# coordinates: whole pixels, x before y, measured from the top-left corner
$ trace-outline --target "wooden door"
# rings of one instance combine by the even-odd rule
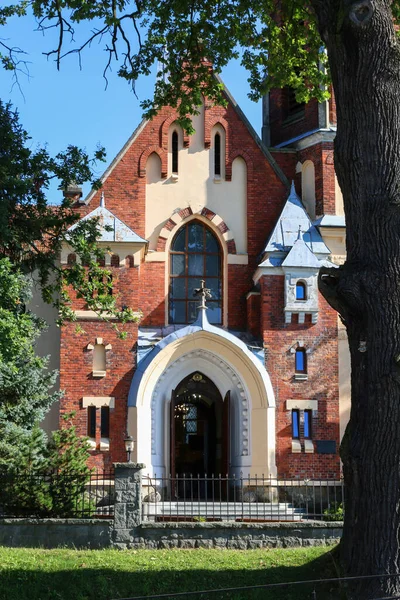
[[[228,391],[225,396],[223,403],[222,424],[222,454],[221,475],[224,477],[229,474],[230,460],[230,450],[231,452],[230,443],[230,391]]]

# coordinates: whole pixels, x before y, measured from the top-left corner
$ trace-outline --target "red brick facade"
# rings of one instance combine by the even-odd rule
[[[316,215],[335,214],[335,185],[331,143],[322,142],[300,151],[289,149],[272,152],[278,166],[274,166],[230,102],[226,108],[206,106],[204,122],[204,151],[208,153],[212,140],[212,128],[218,123],[225,132],[225,181],[231,181],[233,160],[240,155],[247,165],[247,261],[228,260],[224,292],[227,297],[227,328],[236,331],[248,331],[265,346],[266,370],[270,375],[276,400],[276,452],[278,475],[295,477],[308,476],[338,477],[339,471],[339,454],[291,453],[291,414],[286,408],[286,401],[293,398],[318,400],[318,409],[313,416],[313,439],[334,441],[339,447],[339,422],[337,316],[320,297],[319,302],[319,317],[316,324],[312,324],[308,314],[304,324],[293,323],[285,325],[283,276],[262,276],[255,293],[253,277],[260,262],[265,244],[278,219],[288,195],[287,180],[298,179],[295,170],[297,161],[313,160],[315,166]],[[84,332],[77,334],[74,322],[62,328],[60,387],[66,392],[61,404],[61,414],[75,409],[78,429],[83,436],[87,433],[87,409],[81,407],[83,397],[113,397],[116,403],[110,411],[109,451],[101,451],[99,421],[96,425],[96,449],[92,454],[92,463],[99,467],[125,458],[123,440],[127,432],[127,397],[136,365],[137,325],[126,325],[127,339],[120,339],[110,325],[95,319],[85,319],[81,324]],[[168,177],[168,132],[176,117],[172,109],[164,108],[153,120],[143,125],[106,172],[102,189],[110,211],[141,237],[145,239],[146,199],[146,161],[153,152],[160,156],[162,180]],[[156,246],[160,258],[153,254],[151,262],[144,257],[140,265],[133,266],[133,258],[112,267],[114,288],[121,304],[143,312],[140,327],[164,327],[166,323],[166,264],[163,255],[168,245],[168,235],[176,226],[173,216],[160,225],[160,233]],[[303,117],[297,120],[287,118],[284,91],[278,90],[271,93],[270,112],[272,143],[276,144],[318,128],[318,104],[314,101],[305,107]],[[93,351],[86,348],[99,337],[112,346],[106,353],[107,376],[101,378],[93,377]],[[308,352],[308,380],[299,381],[294,380],[294,358],[291,350],[300,338]],[[227,258],[237,256],[235,232],[229,230],[230,214],[221,214],[217,227],[225,240]],[[87,205],[76,205],[82,216],[89,213],[100,205],[100,192],[94,194]],[[182,224],[194,215],[191,207],[179,206],[177,212]],[[204,219],[213,222],[215,213],[205,206],[199,214]],[[183,148],[190,148],[191,140],[186,134],[183,138]],[[78,299],[72,308],[82,311],[86,308]],[[330,110],[334,110],[334,101],[330,102]]]

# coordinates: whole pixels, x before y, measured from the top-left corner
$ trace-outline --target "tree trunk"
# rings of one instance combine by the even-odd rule
[[[389,0],[367,0],[356,3],[344,0],[313,0],[321,34],[327,48],[337,106],[337,134],[335,142],[335,167],[344,200],[347,229],[347,262],[339,269],[323,269],[320,274],[320,291],[339,312],[347,328],[351,358],[352,403],[350,420],[341,449],[347,493],[346,512],[341,552],[345,574],[353,576],[399,573],[400,501],[400,67],[400,50],[394,29]],[[400,592],[400,579],[370,581],[351,590],[350,598],[360,600],[394,596]]]

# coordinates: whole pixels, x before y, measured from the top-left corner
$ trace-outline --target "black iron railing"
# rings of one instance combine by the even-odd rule
[[[184,475],[163,477],[149,476],[143,477],[142,486],[142,520],[153,521],[241,521],[246,522],[319,520],[334,521],[343,519],[344,504],[345,498],[343,480],[337,480],[308,478],[300,479],[278,479],[274,477],[242,476],[235,477],[198,475]]]
[[[114,470],[106,471],[93,471],[89,474],[79,474],[68,472],[36,473],[5,473],[0,472],[0,517],[31,517],[44,518],[48,517],[77,518],[102,518],[112,517],[114,513]]]

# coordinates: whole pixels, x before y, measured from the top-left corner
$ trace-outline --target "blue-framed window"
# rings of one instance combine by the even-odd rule
[[[304,439],[312,439],[312,411],[311,409],[308,409],[304,410]]]
[[[292,438],[295,439],[299,439],[300,437],[300,410],[298,409],[293,409],[292,412]]]
[[[300,301],[305,300],[307,299],[306,288],[306,287],[305,283],[300,281],[296,283],[296,300]]]
[[[295,372],[298,373],[307,373],[307,367],[306,350],[303,348],[297,348],[295,352]]]

